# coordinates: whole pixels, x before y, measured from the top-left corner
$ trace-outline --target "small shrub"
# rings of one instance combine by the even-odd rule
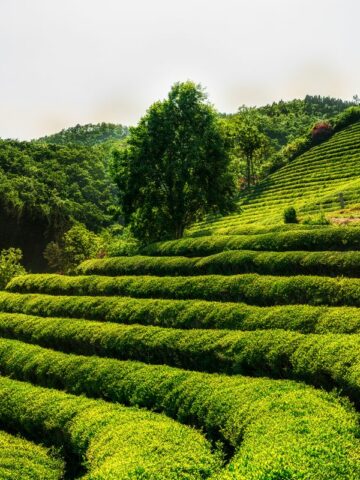
[[[10,249],[5,249],[0,252],[0,289],[4,289],[6,285],[12,278],[16,276],[25,274],[26,272],[25,268],[21,264],[20,262],[22,258],[22,250],[15,248],[8,248]]]
[[[296,211],[294,207],[287,207],[284,211],[283,216],[284,219],[284,223],[291,224],[298,223],[298,221]]]
[[[94,233],[90,231],[82,224],[76,224],[69,230],[65,234],[59,242],[51,242],[45,247],[44,256],[48,263],[51,269],[61,273],[72,273],[77,266],[83,261],[87,259],[96,257],[102,246],[102,239]]]
[[[332,127],[330,123],[326,121],[320,121],[322,122],[317,122],[313,127],[311,131],[312,142],[314,145],[317,144],[321,143],[332,135],[333,131]]]
[[[133,235],[127,227],[123,227],[120,225],[116,225],[105,230],[101,233],[101,237],[103,242],[104,255],[112,257],[117,256],[127,256],[136,255],[139,250],[140,243]]]

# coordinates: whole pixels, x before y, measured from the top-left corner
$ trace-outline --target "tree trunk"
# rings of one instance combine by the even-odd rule
[[[247,187],[250,188],[251,184],[251,173],[252,163],[252,159],[250,155],[249,154],[246,158],[246,179]]]
[[[179,224],[175,226],[175,238],[178,239],[182,238],[184,233],[185,226],[183,224]]]

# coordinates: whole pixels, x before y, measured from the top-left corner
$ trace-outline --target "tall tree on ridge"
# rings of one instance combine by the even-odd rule
[[[137,237],[146,242],[161,239],[182,237],[186,227],[210,212],[228,213],[234,206],[235,185],[229,167],[229,158],[226,138],[223,134],[221,124],[215,111],[209,103],[201,86],[189,81],[175,84],[165,100],[154,103],[140,121],[137,127],[131,128],[126,148],[114,153],[114,172],[120,195],[120,204],[125,221]]]

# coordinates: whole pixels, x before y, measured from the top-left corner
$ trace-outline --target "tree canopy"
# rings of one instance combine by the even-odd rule
[[[0,248],[14,246],[23,248],[25,262],[36,257],[40,258],[47,242],[61,235],[76,221],[83,223],[92,230],[97,231],[111,223],[118,209],[116,194],[116,187],[106,169],[104,157],[99,151],[91,147],[75,146],[59,146],[28,142],[8,141],[0,141]]]
[[[48,136],[43,137],[37,140],[42,143],[48,143],[60,145],[67,145],[72,144],[76,145],[91,146],[102,144],[111,141],[121,140],[128,135],[128,128],[124,125],[101,122],[103,123],[95,124],[77,125]]]
[[[234,181],[229,169],[229,157],[226,140],[217,113],[207,101],[206,95],[201,87],[191,82],[175,83],[166,100],[153,103],[136,128],[131,128],[126,148],[114,154],[114,171],[120,194],[120,204],[126,223],[130,224],[135,235],[143,241],[150,241],[162,238],[178,238],[182,236],[185,228],[208,212],[227,212],[233,207],[234,191]]]

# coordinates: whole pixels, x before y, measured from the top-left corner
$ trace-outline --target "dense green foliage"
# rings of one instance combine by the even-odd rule
[[[218,235],[198,237],[191,237],[178,240],[154,243],[143,248],[141,252],[145,255],[160,256],[174,256],[178,255],[193,256],[207,256],[227,250],[281,251],[294,250],[318,251],[335,250],[360,250],[360,233],[359,228],[337,228],[319,227],[310,230],[306,229],[297,230],[277,231],[268,233],[252,235]]]
[[[49,435],[53,442],[67,449],[71,455],[86,466],[86,473],[80,477],[87,480],[99,479],[116,480],[153,478],[164,480],[184,478],[201,480],[209,477],[218,467],[216,459],[211,453],[209,444],[200,434],[180,425],[161,415],[107,403],[100,400],[96,401],[59,392],[0,377],[0,420],[3,425],[20,430],[25,434],[43,441],[48,441]]]
[[[40,220],[46,220],[48,224],[61,231],[68,225],[71,218],[81,221],[89,227],[96,229],[108,223],[110,218],[108,210],[114,203],[113,199],[114,187],[106,173],[104,164],[101,157],[94,150],[78,146],[59,146],[13,141],[0,141],[0,173],[1,183],[0,200],[2,208],[16,216],[28,215]]]
[[[0,431],[0,479],[5,480],[59,480],[63,478],[64,468],[63,462],[46,449],[22,438],[13,436],[3,431]]]
[[[214,274],[230,275],[246,273],[257,273],[269,275],[313,275],[336,276],[340,275],[355,277],[360,277],[360,251],[339,252],[335,251],[320,252],[298,251],[277,252],[238,250],[231,250],[205,257],[186,257],[176,256],[164,257],[142,256],[120,257],[86,260],[77,268],[77,273],[89,275],[107,275],[111,276],[126,275],[187,276]]]
[[[82,224],[76,224],[64,234],[64,236],[57,242],[50,242],[45,249],[44,256],[47,261],[50,268],[58,272],[71,273],[83,260],[95,257],[100,253],[103,243],[101,237],[90,231]]]
[[[294,224],[298,223],[297,215],[296,212],[295,208],[290,206],[285,209],[283,214],[284,222],[285,223],[290,224]]]
[[[297,99],[286,102],[282,101],[273,103],[257,109],[265,133],[280,146],[286,145],[293,140],[307,133],[316,122],[320,120],[333,118],[345,110],[355,105],[354,101],[349,102],[334,98],[308,95],[303,100]],[[241,108],[238,113],[239,117],[247,109]]]
[[[195,328],[208,329],[254,330],[261,329],[283,329],[305,333],[360,333],[360,309],[353,307],[336,307],[301,305],[290,305],[263,307],[238,303],[190,300],[140,299],[125,297],[91,296],[58,296],[39,294],[19,294],[7,292],[0,292],[0,311],[6,312],[23,313],[45,316],[82,318],[128,324],[158,325],[163,327],[189,329]]]
[[[21,264],[22,257],[22,253],[20,249],[10,248],[8,249],[0,250],[0,289],[4,289],[8,282],[14,277],[18,275],[22,275],[26,273],[25,269]]]
[[[235,332],[224,330],[181,330],[140,325],[129,326],[75,319],[27,316],[22,314],[0,313],[0,332],[2,337],[16,339],[67,352],[74,352],[85,355],[94,355],[119,359],[130,359],[159,364],[166,364],[186,369],[231,374],[246,374],[306,380],[316,386],[341,388],[359,404],[360,384],[359,376],[360,364],[358,354],[360,346],[360,335],[309,335],[281,330]]]
[[[206,97],[202,89],[191,82],[174,84],[166,100],[153,104],[135,128],[131,128],[126,148],[115,153],[114,164],[115,177],[119,188],[121,208],[125,221],[140,240],[145,242],[162,238],[181,238],[185,228],[208,212],[216,211],[227,212],[233,207],[234,185],[229,168],[229,158],[224,137],[216,113],[206,101]]]
[[[160,410],[182,422],[201,426],[211,438],[220,436],[225,443],[236,450],[228,466],[220,473],[215,474],[216,480],[228,480],[236,478],[259,480],[271,475],[275,478],[296,478],[300,470],[308,480],[356,480],[360,472],[357,460],[359,448],[357,417],[349,406],[340,404],[337,398],[298,383],[263,379],[253,379],[239,376],[231,377],[191,372],[163,366],[152,366],[134,362],[68,355],[8,340],[0,340],[0,366],[10,375],[23,379],[30,379],[44,385],[60,387],[78,394],[85,393],[90,396],[103,396],[114,401]],[[42,389],[34,387],[25,387],[17,382],[6,380],[6,391],[10,398],[2,408],[0,402],[0,419],[6,406],[9,417],[18,415],[13,411],[14,399],[12,392],[22,387],[37,393]],[[80,418],[91,429],[92,422],[88,419],[91,408],[86,408]],[[78,420],[76,416],[71,433],[80,429]],[[50,410],[46,404],[47,398],[44,394],[42,410]],[[22,407],[26,399],[16,401],[16,407]],[[107,406],[107,412],[114,414],[115,407]],[[79,399],[79,403],[95,404],[89,400]],[[24,405],[25,413],[22,418],[27,419],[28,405]],[[0,382],[0,399],[5,388]],[[178,478],[195,478],[183,476],[179,472]]]
[[[81,222],[91,229],[96,231],[112,222],[117,210],[115,203],[116,188],[106,170],[103,155],[91,148],[80,146],[58,146],[25,142],[9,141],[0,141],[0,247],[7,248],[13,246],[22,248],[26,264],[40,262],[42,258],[42,253],[47,242],[62,235],[75,221]]]
[[[9,282],[7,289],[14,292],[33,293],[41,293],[57,295],[122,295],[142,298],[193,299],[240,302],[262,306],[288,304],[301,304],[338,306],[343,305],[360,307],[360,279],[334,278],[315,276],[295,276],[289,277],[263,276],[256,274],[230,275],[231,276],[210,275],[187,277],[131,276],[114,277],[91,275],[93,276],[67,276],[51,274],[35,275],[28,275],[16,277]]]
[[[307,223],[305,224],[279,224],[269,225],[247,224],[231,226],[231,218],[230,216],[225,218],[230,224],[229,226],[213,226],[205,221],[197,224],[192,228],[186,231],[186,237],[199,237],[213,235],[255,235],[267,233],[284,232],[288,232],[292,230],[301,230],[306,231],[318,229],[320,225]],[[225,219],[223,219],[223,220],[225,224]]]
[[[270,150],[269,145],[269,139],[265,134],[261,132],[257,116],[253,110],[246,110],[239,116],[234,117],[227,125],[227,134],[230,140],[232,159],[232,167],[237,178],[237,182],[240,188],[245,185],[248,188],[256,182],[257,172],[265,156],[269,154]]]
[[[57,133],[43,137],[38,139],[37,142],[61,145],[70,145],[68,144],[87,146],[92,146],[102,144],[112,140],[121,140],[128,135],[128,128],[124,126],[102,122],[103,123],[95,124],[77,125],[68,129],[64,129]]]

